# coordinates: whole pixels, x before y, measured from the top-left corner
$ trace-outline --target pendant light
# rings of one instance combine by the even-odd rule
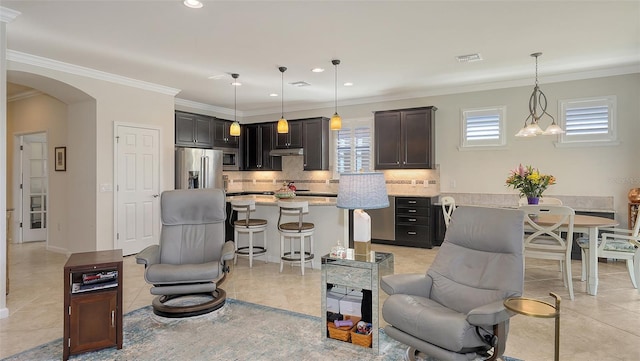
[[[282,73],[281,90],[281,117],[278,121],[277,126],[277,133],[288,133],[289,131],[288,123],[286,119],[284,117],[284,72],[288,69],[285,67],[279,67],[280,72]]]
[[[234,80],[235,81],[231,84],[234,86],[234,122],[231,124],[229,132],[230,136],[240,136],[240,125],[238,121],[237,120],[237,88],[240,84],[237,81],[239,74],[232,74],[231,75]]]
[[[331,117],[330,122],[330,129],[333,130],[340,130],[342,127],[342,120],[340,116],[337,111],[337,87],[338,81],[337,76],[338,72],[337,67],[340,63],[340,61],[341,60],[335,59],[331,61],[335,68],[335,112],[333,116]]]
[[[554,117],[547,112],[547,99],[544,93],[540,90],[538,82],[538,57],[543,54],[541,52],[537,52],[530,55],[535,58],[535,86],[529,100],[529,115],[525,120],[523,128],[514,136],[519,137],[530,137],[540,135],[552,135],[563,134],[564,130],[557,125]],[[546,114],[553,122],[543,131],[539,124],[539,120]],[[529,124],[526,123],[530,120]]]

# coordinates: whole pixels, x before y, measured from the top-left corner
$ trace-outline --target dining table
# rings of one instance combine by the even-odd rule
[[[598,282],[598,253],[597,255],[599,229],[609,227],[615,227],[619,225],[619,222],[613,219],[603,217],[584,215],[574,215],[574,233],[581,233],[588,234],[589,245],[589,249],[594,251],[588,252],[589,271],[587,275],[587,293],[594,296],[597,294]],[[536,223],[547,226],[555,224],[560,220],[562,216],[556,215],[549,215],[543,214],[538,216]]]

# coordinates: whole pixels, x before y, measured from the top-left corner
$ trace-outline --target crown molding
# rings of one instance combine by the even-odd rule
[[[182,90],[174,88],[134,79],[101,71],[42,57],[21,52],[7,49],[7,60],[62,72],[118,84],[141,89],[168,95],[174,96]]]
[[[225,108],[203,103],[193,101],[179,98],[175,97],[175,105],[181,106],[196,110],[200,110],[207,111],[233,116],[234,114],[234,109]],[[243,112],[237,111],[238,117],[243,118]]]
[[[7,102],[10,102],[22,100],[44,94],[40,91],[36,90],[30,90],[11,96],[12,97],[7,97]]]
[[[8,8],[0,6],[0,22],[8,23],[12,22],[15,18],[22,14],[21,13],[21,12]]]

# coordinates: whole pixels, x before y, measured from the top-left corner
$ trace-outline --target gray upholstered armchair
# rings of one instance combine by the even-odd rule
[[[476,207],[461,207],[456,209],[442,245],[426,274],[405,274],[384,276],[381,281],[381,288],[390,295],[383,305],[383,318],[388,324],[384,329],[389,336],[409,346],[408,359],[415,360],[416,351],[441,360],[470,360],[480,356],[492,360],[502,356],[505,347],[509,319],[512,315],[502,305],[506,298],[522,295],[524,278],[523,245],[523,230],[524,212],[516,210]]]
[[[137,263],[145,265],[145,280],[153,286],[149,292],[157,296],[153,301],[154,313],[167,317],[184,317],[198,315],[213,311],[224,305],[226,297],[225,291],[217,287],[223,281],[229,269],[225,263],[234,258],[234,245],[232,241],[225,242],[225,231],[226,205],[224,191],[217,189],[188,189],[163,192],[161,198],[161,212],[162,228],[160,238],[160,244],[147,247],[136,256]],[[189,300],[170,300],[186,295],[202,295]]]

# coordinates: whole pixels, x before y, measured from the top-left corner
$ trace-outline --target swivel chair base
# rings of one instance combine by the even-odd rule
[[[171,306],[164,304],[168,301],[181,297],[188,296],[192,296],[192,294],[176,295],[163,295],[155,297],[152,303],[154,315],[155,314],[162,317],[173,318],[192,317],[212,312],[222,307],[226,301],[226,292],[222,289],[219,288],[210,293],[204,293],[200,295],[212,296],[212,299],[203,303],[194,305],[180,306]]]

